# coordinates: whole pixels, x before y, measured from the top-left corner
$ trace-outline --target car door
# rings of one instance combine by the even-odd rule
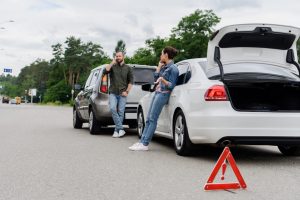
[[[159,118],[157,130],[161,132],[165,133],[171,136],[172,124],[172,118],[173,112],[175,108],[178,104],[177,101],[181,99],[180,98],[182,94],[182,90],[185,90],[187,86],[186,85],[186,84],[190,78],[191,74],[191,68],[189,63],[186,62],[177,64],[179,72],[178,80],[177,81],[176,85],[171,94],[170,97],[168,104],[165,105]]]
[[[87,91],[87,89],[89,86],[94,73],[94,71],[91,71],[91,72],[86,82],[83,90],[79,93],[77,99],[78,97],[78,110],[80,114],[83,119],[87,120],[87,118],[85,114],[86,104],[85,95]]]
[[[84,98],[83,107],[83,111],[86,118],[87,120],[89,117],[89,100],[92,94],[98,79],[99,79],[99,69],[97,70],[95,70],[93,74],[89,85],[85,90],[84,95],[83,93]]]

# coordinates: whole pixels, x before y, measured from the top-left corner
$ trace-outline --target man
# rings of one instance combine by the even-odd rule
[[[113,60],[110,64],[106,66],[104,70],[104,74],[110,74],[110,78],[109,99],[110,109],[112,113],[112,117],[115,125],[115,129],[112,137],[116,138],[121,137],[125,135],[125,131],[123,129],[123,123],[125,108],[127,97],[132,87],[133,79],[133,75],[131,67],[130,67],[124,63],[124,53],[119,51],[120,52],[116,52],[115,58]]]
[[[130,150],[137,151],[148,151],[148,146],[152,138],[157,126],[157,122],[160,114],[165,104],[167,104],[169,100],[170,95],[176,84],[178,78],[179,72],[177,67],[174,63],[173,59],[177,54],[177,50],[172,47],[165,47],[162,51],[160,58],[160,62],[159,63],[155,73],[154,72],[154,77],[156,81],[155,84],[157,84],[156,88],[155,93],[150,104],[147,116],[146,124],[140,141],[136,143],[129,147]]]

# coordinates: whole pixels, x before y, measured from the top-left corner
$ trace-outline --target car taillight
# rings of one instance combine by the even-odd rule
[[[226,91],[223,85],[215,85],[211,87],[206,91],[205,96],[204,96],[206,101],[226,101],[228,100],[227,96]]]
[[[100,87],[100,92],[104,93],[108,93],[108,77],[109,76],[106,75],[102,76]]]

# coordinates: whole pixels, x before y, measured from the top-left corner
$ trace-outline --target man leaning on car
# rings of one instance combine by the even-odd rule
[[[112,137],[116,138],[121,137],[125,135],[125,131],[123,129],[123,123],[125,107],[127,99],[127,95],[128,95],[132,86],[133,80],[133,73],[131,67],[130,67],[124,63],[124,53],[120,51],[116,52],[116,56],[110,64],[106,66],[103,73],[106,74],[110,74],[109,102],[110,108],[112,113],[112,117],[115,125],[115,129]]]

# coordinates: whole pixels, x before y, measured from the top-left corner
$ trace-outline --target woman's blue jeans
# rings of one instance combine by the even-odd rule
[[[170,96],[170,93],[162,93],[156,92],[153,97],[151,103],[147,116],[145,127],[140,141],[142,143],[146,146],[148,146],[153,136],[157,126],[157,122],[160,114],[165,104],[167,104]]]

